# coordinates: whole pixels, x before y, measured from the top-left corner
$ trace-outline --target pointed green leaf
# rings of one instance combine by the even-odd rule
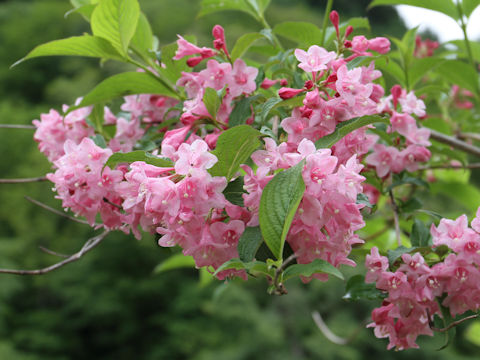
[[[251,103],[257,99],[259,95],[252,96],[243,98],[237,102],[231,113],[229,117],[229,126],[232,127],[243,124],[245,124],[247,119],[251,117],[252,115]]]
[[[216,149],[211,152],[218,158],[218,161],[209,171],[212,176],[225,176],[229,180],[234,177],[236,173],[239,169],[240,165],[245,163],[253,152],[261,145],[259,138],[262,134],[257,130],[248,125],[240,125],[231,128],[221,134],[218,139]]]
[[[267,245],[278,260],[283,259],[283,250],[286,237],[305,190],[305,184],[302,177],[302,172],[304,165],[304,160],[287,170],[279,172],[265,187],[262,194],[259,209],[259,221],[262,234]]]
[[[181,253],[173,255],[155,267],[153,273],[156,274],[163,273],[163,272],[180,268],[195,268],[195,262],[193,257],[184,255]]]
[[[91,25],[93,34],[107,40],[122,54],[127,55],[127,50],[131,40],[135,33],[140,13],[140,8],[137,0],[102,0],[94,10],[91,19]]]
[[[260,20],[259,15],[247,0],[202,0],[201,5],[201,9],[198,15],[200,17],[209,14],[221,11],[230,10],[236,10],[244,12],[250,15],[256,19],[256,20]]]
[[[376,115],[368,115],[349,120],[341,123],[337,125],[336,129],[333,133],[323,137],[315,142],[316,148],[329,148],[341,139],[351,132],[360,128],[364,126],[369,125],[375,123],[384,123],[389,124],[389,120],[383,117]]]
[[[237,250],[238,248],[239,257],[242,261],[247,262],[253,261],[258,250],[263,241],[261,231],[259,226],[254,227],[246,227],[244,232],[240,238],[238,243]]]
[[[471,17],[470,16],[477,7],[480,6],[480,1],[478,0],[462,0],[462,6],[463,12],[467,17]]]
[[[140,13],[136,30],[131,40],[131,44],[135,49],[144,54],[148,55],[148,51],[153,48],[153,35],[151,27],[146,16],[142,13]]]
[[[221,104],[222,100],[215,89],[208,87],[207,87],[204,92],[203,98],[203,102],[207,110],[213,119],[216,119],[216,116],[219,108]]]
[[[178,96],[168,89],[152,75],[146,73],[134,72],[125,72],[110,77],[104,80],[88,93],[82,100],[80,104],[69,108],[69,112],[75,109],[102,102],[106,102],[115,98],[135,94],[154,94],[163,95],[176,98]]]
[[[263,35],[257,32],[253,32],[255,33],[248,33],[241,36],[236,42],[231,53],[231,57],[232,61],[235,61],[236,59],[241,57],[249,48],[253,43],[260,39],[265,37]]]
[[[455,19],[458,19],[458,13],[454,3],[452,0],[375,0],[368,6],[371,7],[382,5],[407,5],[419,7],[440,12],[446,15]]]
[[[335,276],[336,277],[343,280],[344,278],[342,273],[336,268],[331,264],[324,260],[320,259],[316,259],[308,264],[295,264],[288,267],[283,273],[283,280],[285,281],[289,279],[294,277],[301,276],[309,277],[317,273],[322,273]]]
[[[284,22],[276,25],[273,30],[274,33],[281,36],[307,47],[311,45],[317,44],[320,42],[322,33],[320,29],[312,23],[304,22],[290,22]]]
[[[123,60],[123,57],[112,47],[108,41],[98,37],[87,35],[82,36],[77,36],[53,41],[37,46],[23,58],[15,63],[14,66],[28,59],[33,58],[47,56],[78,56],[95,57],[108,59]]]
[[[382,300],[386,295],[376,288],[375,282],[369,284],[365,283],[365,279],[363,275],[356,275],[351,277],[348,281],[346,285],[346,292],[342,299],[354,301],[363,300]]]
[[[263,122],[267,120],[270,112],[275,106],[276,105],[282,102],[282,99],[280,98],[273,97],[269,99],[263,104],[260,114],[260,117],[262,121]]]
[[[431,246],[432,244],[431,236],[430,231],[421,220],[415,219],[412,228],[410,240],[413,247],[424,247]]]
[[[457,60],[447,60],[436,67],[436,72],[444,78],[451,82],[451,83],[467,89],[474,93],[478,93],[478,86],[479,76],[477,72],[468,64],[464,62]]]
[[[243,196],[246,192],[243,187],[244,187],[244,184],[243,177],[239,177],[233,181],[229,182],[223,193],[226,199],[230,202],[235,205],[244,207],[244,203]]]
[[[153,165],[159,167],[173,167],[172,161],[168,159],[158,157],[142,150],[131,151],[133,152],[123,153],[115,153],[110,156],[104,166],[104,168],[107,166],[113,169],[120,163],[132,163],[136,161],[142,161],[148,164]]]

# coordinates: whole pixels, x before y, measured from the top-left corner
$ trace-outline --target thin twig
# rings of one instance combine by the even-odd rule
[[[471,315],[453,322],[446,327],[444,328],[438,328],[432,327],[430,328],[434,331],[441,332],[445,332],[458,325],[468,320],[473,319],[479,317],[478,313],[474,315]]]
[[[44,176],[40,177],[28,178],[6,179],[0,179],[0,184],[10,184],[23,183],[38,182],[47,181],[48,179]]]
[[[104,197],[103,200],[106,203],[110,205],[115,207],[120,210],[123,210],[123,207],[110,201],[110,200]]]
[[[284,286],[283,283],[279,283],[279,280],[278,282],[280,276],[288,265],[297,258],[297,254],[292,254],[276,269],[274,278],[273,283],[276,289],[276,294],[278,295],[282,295],[287,294],[287,291]]]
[[[350,343],[357,337],[359,333],[364,327],[366,322],[364,320],[357,328],[348,338],[343,338],[336,335],[332,332],[326,324],[318,311],[312,312],[312,317],[315,323],[324,336],[330,341],[335,344],[340,345],[346,345]]]
[[[0,124],[0,128],[4,128],[21,129],[36,129],[36,127],[32,125],[26,125],[8,124]]]
[[[62,254],[51,250],[45,247],[41,246],[39,246],[39,249],[44,252],[48,254],[60,257],[67,258],[71,256],[71,255]]]
[[[87,221],[80,219],[76,218],[65,213],[55,209],[43,203],[28,196],[24,196],[24,198],[28,201],[32,202],[32,203],[41,207],[48,211],[49,211],[57,215],[61,216],[78,223],[85,224],[90,226],[90,225]],[[97,226],[101,224],[94,223],[93,226]]]
[[[473,140],[480,141],[480,134],[478,133],[459,133],[458,132],[457,137],[464,140]]]
[[[480,163],[473,163],[469,164],[463,165],[458,165],[446,164],[429,166],[419,167],[419,170],[441,169],[453,169],[457,170],[468,169],[479,169],[480,167]]]
[[[399,223],[398,208],[397,204],[394,197],[392,189],[391,191],[390,189],[389,194],[392,205],[394,218],[395,232],[398,246],[401,246],[400,227]]]
[[[442,143],[449,145],[457,149],[479,157],[480,157],[480,148],[469,144],[456,138],[452,137],[431,129],[429,129],[430,131],[431,138]]]
[[[42,275],[46,273],[50,272],[80,259],[83,255],[91,250],[99,244],[105,237],[109,233],[108,229],[102,233],[91,238],[85,242],[85,243],[79,251],[62,261],[50,266],[41,269],[31,270],[0,269],[0,273],[20,275]]]

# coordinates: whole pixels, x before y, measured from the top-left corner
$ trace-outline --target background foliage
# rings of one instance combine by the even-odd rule
[[[339,301],[344,293],[344,284],[337,279],[324,283],[314,282],[306,286],[295,282],[289,284],[289,296],[271,297],[265,293],[265,284],[257,282],[223,284],[219,282],[199,283],[197,271],[188,269],[159,274],[152,273],[155,266],[170,255],[170,250],[159,248],[153,238],[146,235],[140,242],[120,234],[111,234],[105,242],[79,262],[43,277],[18,277],[3,275],[0,279],[0,359],[7,359],[226,359],[359,359],[378,356],[387,359],[406,359],[413,355],[427,359],[470,358],[479,349],[460,335],[453,346],[440,353],[433,351],[442,345],[442,336],[424,340],[421,349],[399,353],[385,351],[385,343],[374,338],[369,329],[362,329],[351,345],[341,347],[328,342],[313,324],[311,311],[319,310],[334,333],[348,338],[367,317],[374,304]],[[105,77],[119,71],[118,64],[106,64],[100,69],[94,60],[74,58],[48,58],[27,62],[11,70],[9,66],[39,43],[82,33],[87,26],[78,15],[63,16],[71,8],[67,0],[4,1],[0,1],[0,45],[2,49],[0,53],[0,117],[2,123],[28,124],[49,108],[71,103]],[[0,267],[33,268],[53,263],[57,258],[37,250],[40,245],[62,253],[74,253],[92,233],[89,228],[58,217],[28,203],[22,196],[27,195],[60,209],[59,202],[52,198],[51,185],[47,182],[22,185],[0,185]],[[210,40],[210,28],[218,23],[225,27],[228,45],[245,32],[259,26],[246,15],[227,12],[195,19],[199,9],[198,1],[186,0],[167,1],[145,0],[140,2],[162,44],[173,42],[177,33],[195,34],[201,44]],[[49,171],[47,162],[38,151],[30,130],[2,130],[0,134],[0,151],[4,155],[0,166],[2,178],[41,176]],[[365,13],[369,0],[355,1],[335,1],[335,7],[342,16],[369,16],[373,35],[391,35],[399,37],[405,30],[394,10],[384,6]],[[321,24],[324,1],[315,0],[303,1],[274,0],[266,15],[272,25],[285,20],[301,20]],[[445,207],[444,199],[440,198],[436,207]],[[461,326],[457,332],[462,333],[466,328]],[[350,269],[347,278],[356,273]],[[368,231],[376,231],[373,224]]]

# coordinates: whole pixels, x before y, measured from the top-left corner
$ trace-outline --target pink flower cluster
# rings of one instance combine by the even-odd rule
[[[419,347],[415,342],[419,335],[433,335],[430,325],[435,314],[442,316],[438,304],[448,308],[452,316],[460,315],[469,310],[476,311],[480,308],[480,289],[478,285],[480,278],[480,207],[469,229],[467,216],[463,215],[455,220],[442,219],[437,227],[432,224],[431,231],[434,248],[446,244],[450,252],[443,260],[430,267],[420,253],[401,255],[402,263],[395,272],[389,271],[389,264],[387,258],[380,255],[376,247],[372,248],[371,254],[366,257],[367,274],[365,278],[366,282],[376,282],[376,288],[388,293],[387,297],[381,307],[373,310],[372,315],[373,323],[367,326],[374,327],[375,335],[380,338],[389,337],[389,349],[394,347],[400,350]]]
[[[353,233],[364,226],[363,218],[359,210],[364,206],[356,203],[357,195],[362,192],[362,182],[366,179],[359,174],[363,166],[359,164],[355,156],[351,157],[345,164],[339,164],[338,158],[332,155],[330,149],[322,149],[316,150],[314,144],[305,138],[296,148],[286,143],[277,146],[271,138],[265,138],[266,149],[257,151],[252,154],[252,159],[258,167],[255,173],[249,166],[242,166],[246,173],[244,178],[245,188],[248,194],[244,195],[245,206],[254,214],[247,225],[252,226],[258,225],[258,211],[262,190],[273,177],[276,170],[289,168],[297,164],[304,158],[305,162],[302,174],[306,186],[306,190],[290,229],[287,240],[297,256],[297,263],[306,264],[318,258],[325,260],[338,267],[342,264],[355,266],[354,262],[348,258],[352,244],[364,243]],[[325,280],[329,277],[324,274],[315,274],[313,277]]]
[[[395,132],[402,136],[404,140],[398,139],[396,146],[388,146],[381,144],[374,144],[373,151],[366,159],[366,163],[375,168],[378,176],[382,178],[387,176],[391,173],[398,173],[405,170],[412,172],[418,170],[418,164],[429,160],[431,156],[430,151],[426,148],[432,144],[429,142],[430,132],[428,129],[418,127],[415,118],[410,115],[414,114],[420,117],[425,116],[425,105],[422,100],[418,99],[413,92],[407,93],[397,85],[392,88],[392,94],[384,99],[379,107],[380,111],[391,113],[389,132]],[[400,105],[402,111],[396,112],[397,105]]]
[[[192,255],[198,268],[206,266],[216,269],[225,262],[238,256],[237,248],[238,240],[245,228],[244,222],[228,212],[233,206],[227,201],[222,193],[227,184],[225,177],[212,177],[207,170],[217,162],[217,158],[209,152],[208,144],[198,139],[190,143],[181,144],[175,154],[176,161],[173,168],[161,168],[141,162],[135,162],[130,165],[130,171],[125,174],[125,179],[115,188],[122,199],[125,221],[139,239],[138,224],[146,231],[155,232],[162,235],[158,245],[170,247],[177,245],[182,247],[184,255]],[[228,270],[217,274],[220,279],[233,274],[245,276],[244,272]],[[226,207],[229,220],[224,222],[227,218]]]

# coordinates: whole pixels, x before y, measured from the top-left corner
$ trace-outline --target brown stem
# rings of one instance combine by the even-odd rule
[[[401,246],[400,227],[399,223],[398,208],[397,204],[394,197],[392,189],[391,191],[390,189],[389,194],[392,205],[394,218],[395,232],[398,246]]]
[[[464,140],[471,140],[480,141],[480,134],[476,133],[459,133],[458,132],[457,137]]]
[[[472,164],[462,165],[458,165],[446,164],[429,166],[419,167],[419,170],[441,169],[453,169],[457,170],[466,169],[479,169],[480,167],[480,163],[470,163]]]
[[[46,273],[50,272],[80,259],[83,255],[91,250],[99,244],[105,237],[109,233],[108,229],[102,233],[91,238],[85,242],[85,243],[79,251],[62,261],[50,266],[41,269],[31,270],[0,269],[0,273],[20,275],[42,275]]]
[[[39,246],[39,249],[44,252],[48,254],[60,257],[67,258],[71,256],[71,255],[62,254],[51,250],[45,247],[41,246]]]
[[[333,343],[339,345],[346,345],[350,343],[357,337],[359,333],[365,326],[366,321],[362,322],[352,334],[348,338],[344,338],[340,337],[333,333],[330,329],[326,324],[318,311],[312,312],[312,317],[314,321],[318,328],[327,339]]]
[[[90,226],[90,225],[87,221],[80,219],[74,217],[64,213],[49,206],[43,203],[28,196],[24,196],[25,199],[30,202],[41,207],[46,210],[51,212],[57,215],[61,216],[78,223],[85,224]],[[100,224],[96,223],[92,226],[98,226],[102,224]]]
[[[26,125],[8,124],[0,124],[0,128],[4,128],[21,129],[36,129],[36,127],[32,125]]]
[[[480,148],[469,144],[456,138],[452,137],[431,129],[430,129],[431,138],[439,142],[452,146],[452,147],[470,154],[480,157]]]
[[[476,314],[475,315],[471,315],[461,319],[453,322],[446,327],[444,328],[438,328],[432,327],[430,328],[434,331],[441,332],[445,332],[458,325],[468,320],[476,318],[480,315]]]
[[[47,181],[48,179],[44,176],[40,177],[28,178],[6,179],[0,179],[0,184],[10,184],[23,183],[38,182]]]
[[[287,293],[287,291],[284,286],[283,283],[279,283],[279,278],[282,273],[289,264],[297,258],[297,254],[292,254],[276,269],[274,278],[273,283],[275,286],[277,295],[283,295]]]

